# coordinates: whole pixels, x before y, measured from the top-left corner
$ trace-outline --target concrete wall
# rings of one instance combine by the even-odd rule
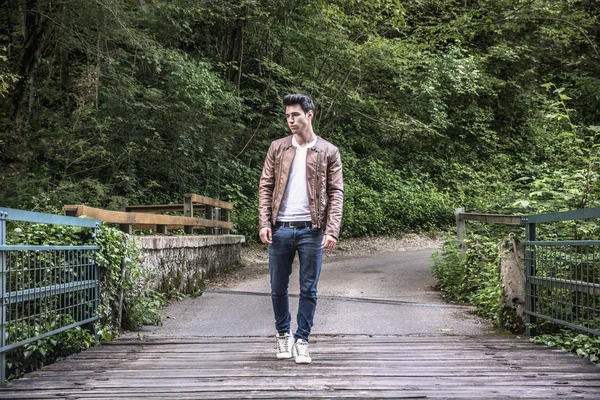
[[[188,235],[184,236],[136,236],[138,242],[144,253],[142,264],[148,268],[149,275],[155,282],[154,289],[164,293],[173,290],[182,293],[191,294],[202,288],[204,280],[215,272],[240,263],[241,259],[241,246],[245,241],[245,237],[240,235],[207,235],[197,236]]]

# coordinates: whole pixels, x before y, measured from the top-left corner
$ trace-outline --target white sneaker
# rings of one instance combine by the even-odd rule
[[[308,342],[303,339],[298,339],[293,346],[293,355],[295,358],[295,362],[299,364],[308,364],[312,362],[311,358],[309,354],[308,346]]]
[[[284,333],[282,334],[278,333],[276,337],[277,339],[277,359],[287,359],[292,358],[292,348],[294,344],[294,339],[290,333]]]

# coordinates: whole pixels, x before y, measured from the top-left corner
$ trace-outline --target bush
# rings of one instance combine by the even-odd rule
[[[345,196],[342,235],[348,237],[382,234],[401,234],[408,231],[420,232],[446,228],[454,222],[454,211],[451,198],[448,194],[440,191],[426,176],[408,179],[403,177],[400,171],[387,168],[381,161],[373,160],[359,162],[349,157],[348,167],[345,173]]]
[[[498,274],[498,261],[497,244],[484,237],[474,237],[464,243],[467,247],[463,256],[458,246],[456,237],[448,236],[445,240],[443,250],[434,253],[432,257],[434,262],[432,270],[438,284],[439,289],[444,292],[444,297],[452,301],[472,304],[476,306],[479,314],[496,324],[498,323],[498,316],[501,308],[499,300],[501,292]]]
[[[101,340],[111,340],[121,327],[131,328],[146,324],[160,324],[158,309],[162,303],[162,296],[150,289],[144,276],[140,262],[140,251],[133,239],[117,229],[105,224],[99,229],[97,241],[100,246],[96,260],[100,265],[100,321],[93,326],[77,327],[61,333],[32,342],[7,352],[8,379],[13,379],[57,360],[95,345]],[[6,241],[11,244],[46,245],[71,245],[90,244],[93,239],[90,229],[57,225],[9,223]],[[46,318],[32,319],[9,325],[7,333],[13,343],[24,340],[34,335],[49,332],[75,322],[72,316],[67,314],[53,314],[50,321]],[[48,309],[49,304],[41,301],[37,315],[46,315],[54,309]],[[123,311],[119,322],[119,309],[121,290],[123,294]],[[24,276],[20,281],[27,282]],[[96,336],[91,332],[95,330]]]
[[[97,261],[101,266],[101,306],[102,326],[101,330],[105,339],[110,339],[114,331],[120,328],[130,329],[145,325],[156,325],[160,323],[158,310],[162,303],[162,295],[149,288],[150,284],[141,264],[141,251],[134,239],[114,227],[105,224],[100,227],[97,241],[100,246]],[[123,294],[122,313],[119,316],[119,305]]]
[[[542,334],[531,339],[531,342],[545,344],[548,346],[553,347],[572,352],[597,364],[600,364],[600,337],[596,337],[583,334],[569,330],[563,329],[561,332],[553,334]]]

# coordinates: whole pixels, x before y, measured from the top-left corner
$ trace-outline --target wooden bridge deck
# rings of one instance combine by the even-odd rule
[[[297,365],[291,360],[275,360],[273,338],[197,338],[133,341],[121,340],[90,349],[10,383],[8,387],[0,390],[0,399],[262,399],[380,398],[413,399],[421,398],[452,399],[473,398],[600,399],[600,368],[574,355],[512,337],[465,337],[440,335],[436,336],[400,336],[380,337],[358,336],[316,336],[311,339],[311,354],[314,360],[312,365]]]

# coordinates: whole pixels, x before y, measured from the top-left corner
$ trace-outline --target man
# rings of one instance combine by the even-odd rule
[[[342,167],[339,149],[316,135],[313,130],[314,104],[307,95],[291,94],[284,97],[283,103],[291,135],[272,142],[266,157],[259,186],[259,235],[262,242],[268,244],[271,293],[277,336],[277,359],[295,357],[296,363],[312,363],[307,346],[316,308],[317,286],[321,269],[323,249],[333,249],[338,239],[342,217],[343,199],[343,188]],[[291,317],[289,309],[288,284],[296,251],[300,261],[300,297],[297,318],[297,331],[291,336]]]

